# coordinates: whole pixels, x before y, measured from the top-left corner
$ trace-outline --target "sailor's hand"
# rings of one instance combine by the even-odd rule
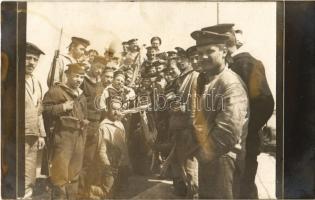
[[[45,145],[45,141],[44,137],[39,137],[37,142],[38,148],[39,150],[43,149],[43,148]]]

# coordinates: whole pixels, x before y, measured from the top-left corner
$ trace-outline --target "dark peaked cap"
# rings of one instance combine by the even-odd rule
[[[229,35],[225,34],[221,34],[213,32],[205,31],[195,31],[191,33],[191,37],[196,40],[196,46],[206,45],[211,44],[225,44],[229,39]]]
[[[135,39],[130,39],[128,42],[129,45],[130,43],[138,41],[138,39],[134,38]]]
[[[187,56],[191,56],[195,54],[196,54],[197,50],[196,46],[192,46],[192,47],[187,48],[186,52]]]
[[[207,27],[200,29],[203,31],[208,31],[217,33],[222,34],[229,32],[232,32],[233,30],[233,28],[235,24],[229,23],[225,23],[227,24],[219,24],[212,26]]]
[[[174,51],[167,51],[167,54],[168,58],[175,58],[177,55],[178,54]]]
[[[175,47],[175,49],[177,52],[177,56],[180,57],[185,57],[186,56],[186,52],[183,48],[179,47]]]
[[[73,63],[75,64],[70,64],[66,65],[68,66],[68,69],[65,71],[79,74],[85,74],[86,65],[83,63]]]
[[[26,51],[30,53],[32,53],[36,55],[41,55],[41,54],[45,55],[45,53],[35,45],[31,43],[27,42],[26,47]]]
[[[87,40],[82,38],[76,37],[72,37],[71,40],[72,42],[81,44],[85,46],[86,47],[90,45],[90,42]]]

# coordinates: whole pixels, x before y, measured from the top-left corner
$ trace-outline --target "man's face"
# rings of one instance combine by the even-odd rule
[[[98,54],[96,52],[92,51],[91,53],[90,51],[89,58],[89,62],[92,63],[94,59],[94,57]]]
[[[155,74],[156,72],[156,67],[152,66],[149,71],[149,74]]]
[[[194,54],[189,56],[189,60],[194,71],[200,72],[201,70],[201,68],[198,64],[198,56],[197,52]]]
[[[109,110],[108,115],[109,119],[113,121],[121,120],[120,119],[120,118],[122,110],[122,105],[120,103],[116,102],[110,102]]]
[[[169,73],[172,77],[173,78],[177,77],[180,73],[180,71],[177,66],[176,61],[177,60],[173,60],[170,62],[169,69]]]
[[[171,74],[169,73],[165,73],[164,77],[167,82],[169,82],[173,80],[173,78]]]
[[[160,44],[159,40],[154,40],[151,42],[151,46],[156,49],[159,49],[160,45]]]
[[[114,88],[118,90],[121,90],[123,87],[125,83],[125,77],[122,75],[118,75],[113,79],[113,83],[112,83]]]
[[[26,53],[26,64],[25,62],[26,70],[25,68],[26,72],[25,70],[26,74],[28,74],[29,75],[33,73],[33,72],[37,66],[39,58],[39,55],[32,54],[30,53]]]
[[[142,86],[146,89],[150,88],[151,84],[151,83],[150,79],[146,78],[142,80]]]
[[[213,45],[209,44],[211,45],[206,45],[198,47],[197,46],[198,58],[199,59],[198,64],[201,69],[202,72],[206,72],[214,70],[218,68],[224,64],[225,63],[226,49],[222,48],[224,47],[221,48],[217,45]]]
[[[107,86],[111,84],[113,80],[113,72],[109,71],[107,72],[105,72],[102,77],[102,82],[104,86]]]
[[[188,58],[187,58],[183,56],[182,57],[178,57],[177,60],[177,65],[180,71],[182,72],[188,68],[189,66],[189,62]]]
[[[137,50],[137,45],[138,47],[137,41],[134,41],[129,44],[130,50],[135,51]]]
[[[85,46],[81,44],[76,44],[78,45],[73,45],[72,50],[72,54],[75,59],[79,59],[84,55],[86,48]]]
[[[123,47],[123,52],[127,52],[128,50],[129,45],[127,44],[125,44],[121,47]]]
[[[156,55],[156,51],[153,49],[149,49],[147,52],[147,57],[150,61],[151,60],[155,59]]]
[[[156,68],[157,72],[160,72],[158,73],[162,72],[165,67],[164,65],[158,65]]]
[[[98,62],[94,63],[91,65],[90,72],[91,75],[96,78],[100,78],[101,75],[103,70],[103,64],[102,64]]]
[[[84,76],[86,75],[72,72],[68,72],[66,73],[67,77],[67,84],[70,88],[74,89],[78,89],[81,85],[84,79]]]

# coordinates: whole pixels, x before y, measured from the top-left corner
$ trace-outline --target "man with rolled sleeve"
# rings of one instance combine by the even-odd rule
[[[248,114],[249,110],[248,99],[245,85],[237,74],[228,69],[225,60],[227,54],[226,43],[228,39],[227,35],[206,31],[194,31],[191,35],[196,41],[196,46],[198,54],[198,64],[201,69],[197,84],[197,98],[198,102],[194,115],[194,119],[193,123],[195,131],[195,135],[199,146],[197,153],[197,157],[199,162],[199,194],[200,198],[230,199],[235,198],[234,191],[238,187],[237,180],[238,170],[237,159],[244,154],[245,140],[247,133]]]
[[[33,193],[33,189],[35,185],[36,177],[36,170],[38,151],[44,147],[45,143],[44,139],[46,135],[44,128],[43,120],[42,115],[42,90],[40,82],[33,76],[33,72],[37,66],[40,55],[43,54],[44,56],[44,52],[35,45],[31,43],[27,43],[26,49],[25,78],[25,194],[24,198],[31,198]]]

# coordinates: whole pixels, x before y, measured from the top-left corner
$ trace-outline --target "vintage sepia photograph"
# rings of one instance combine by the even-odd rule
[[[25,80],[24,126],[25,141],[23,150],[24,162],[23,199],[195,199],[276,199],[276,140],[277,136],[276,129],[276,86],[277,64],[277,2],[27,2],[26,13]]]

